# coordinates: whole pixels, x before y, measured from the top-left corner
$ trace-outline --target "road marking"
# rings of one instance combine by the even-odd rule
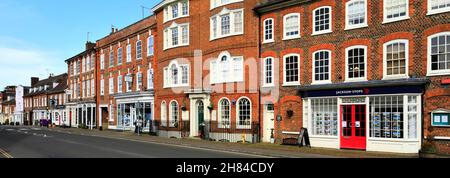
[[[4,156],[6,158],[15,158],[13,156],[8,153],[4,150],[0,148],[0,154]]]
[[[237,155],[241,155],[248,156],[264,158],[273,158],[275,157],[254,153],[244,153],[235,151],[217,150],[219,149],[209,148],[197,147],[186,145],[179,145],[167,143],[162,143],[151,141],[146,141],[123,138],[115,137],[104,136],[88,135],[83,134],[79,133],[79,134],[66,133],[64,134],[76,135],[87,136],[103,138],[114,139],[129,141],[139,142],[143,143],[161,145],[174,147],[185,148],[200,150],[207,151],[219,152]]]

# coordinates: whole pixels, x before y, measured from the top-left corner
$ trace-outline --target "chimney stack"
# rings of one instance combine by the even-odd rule
[[[86,44],[86,50],[92,49],[95,48],[96,44],[88,41]]]
[[[38,77],[31,77],[31,86],[33,86],[38,83],[39,79]]]

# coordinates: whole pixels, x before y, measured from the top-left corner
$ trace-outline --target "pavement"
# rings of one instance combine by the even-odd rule
[[[139,136],[132,132],[123,132],[108,130],[101,131],[97,130],[90,130],[74,128],[41,128],[22,126],[10,127],[12,126],[0,126],[0,149],[3,149],[13,157],[78,157],[83,158],[88,157],[144,157],[167,158],[417,158],[419,154],[398,154],[379,152],[371,152],[351,150],[341,150],[317,148],[303,148],[291,146],[263,143],[253,144],[231,143],[215,142],[186,138],[181,139],[165,138],[143,134]]]

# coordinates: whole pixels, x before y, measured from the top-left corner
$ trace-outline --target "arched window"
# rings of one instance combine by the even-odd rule
[[[409,54],[408,40],[394,40],[384,44],[384,63],[383,61],[384,69],[384,78],[387,79],[408,78],[408,57],[409,59],[408,52]]]
[[[164,100],[161,104],[161,126],[166,127],[167,125],[167,106],[165,101]]]
[[[331,83],[331,52],[327,50],[319,50],[321,51],[314,52],[313,55],[313,82],[314,84]]]
[[[230,128],[231,123],[230,122],[230,115],[231,111],[230,102],[227,98],[224,98],[219,101],[219,128]]]
[[[450,73],[450,32],[442,32],[428,37],[428,71],[428,75],[449,75]]]
[[[178,119],[179,115],[178,104],[176,101],[172,101],[170,105],[169,113],[170,115],[170,127],[178,127]]]
[[[331,12],[332,10],[330,6],[323,6],[325,7],[320,7],[314,10],[313,13],[313,34],[321,34],[328,33],[332,31],[331,27],[332,21],[332,14]]]
[[[247,98],[242,98],[238,100],[237,111],[237,128],[242,129],[250,129],[251,127],[251,103],[249,99]]]
[[[189,68],[189,64],[180,64],[175,60],[174,59],[168,66],[164,68],[164,88],[173,87],[180,87],[189,86],[189,72],[190,74]]]
[[[300,14],[298,13],[293,13],[284,16],[284,32],[283,39],[289,39],[296,38],[300,37]]]
[[[242,82],[244,77],[242,76],[244,75],[243,70],[243,65],[244,65],[242,56],[231,56],[229,52],[225,51],[220,54],[216,60],[211,61],[210,66],[210,83],[213,84],[221,83],[236,82]]]

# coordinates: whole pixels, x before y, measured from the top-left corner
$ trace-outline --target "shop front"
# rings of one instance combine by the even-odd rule
[[[379,81],[362,83],[340,84],[301,87],[298,92],[302,97],[304,102],[303,115],[304,127],[308,128],[312,146],[341,149],[349,149],[404,153],[418,153],[421,147],[422,111],[422,97],[424,90],[425,80],[417,79],[410,79],[398,81]]]
[[[154,98],[152,93],[136,93],[134,94],[127,94],[119,95],[115,96],[117,108],[117,125],[116,129],[126,131],[135,131],[136,125],[140,125],[142,129],[141,132],[149,132],[154,133],[156,132],[157,124],[155,124],[154,119],[153,113],[154,107]]]

